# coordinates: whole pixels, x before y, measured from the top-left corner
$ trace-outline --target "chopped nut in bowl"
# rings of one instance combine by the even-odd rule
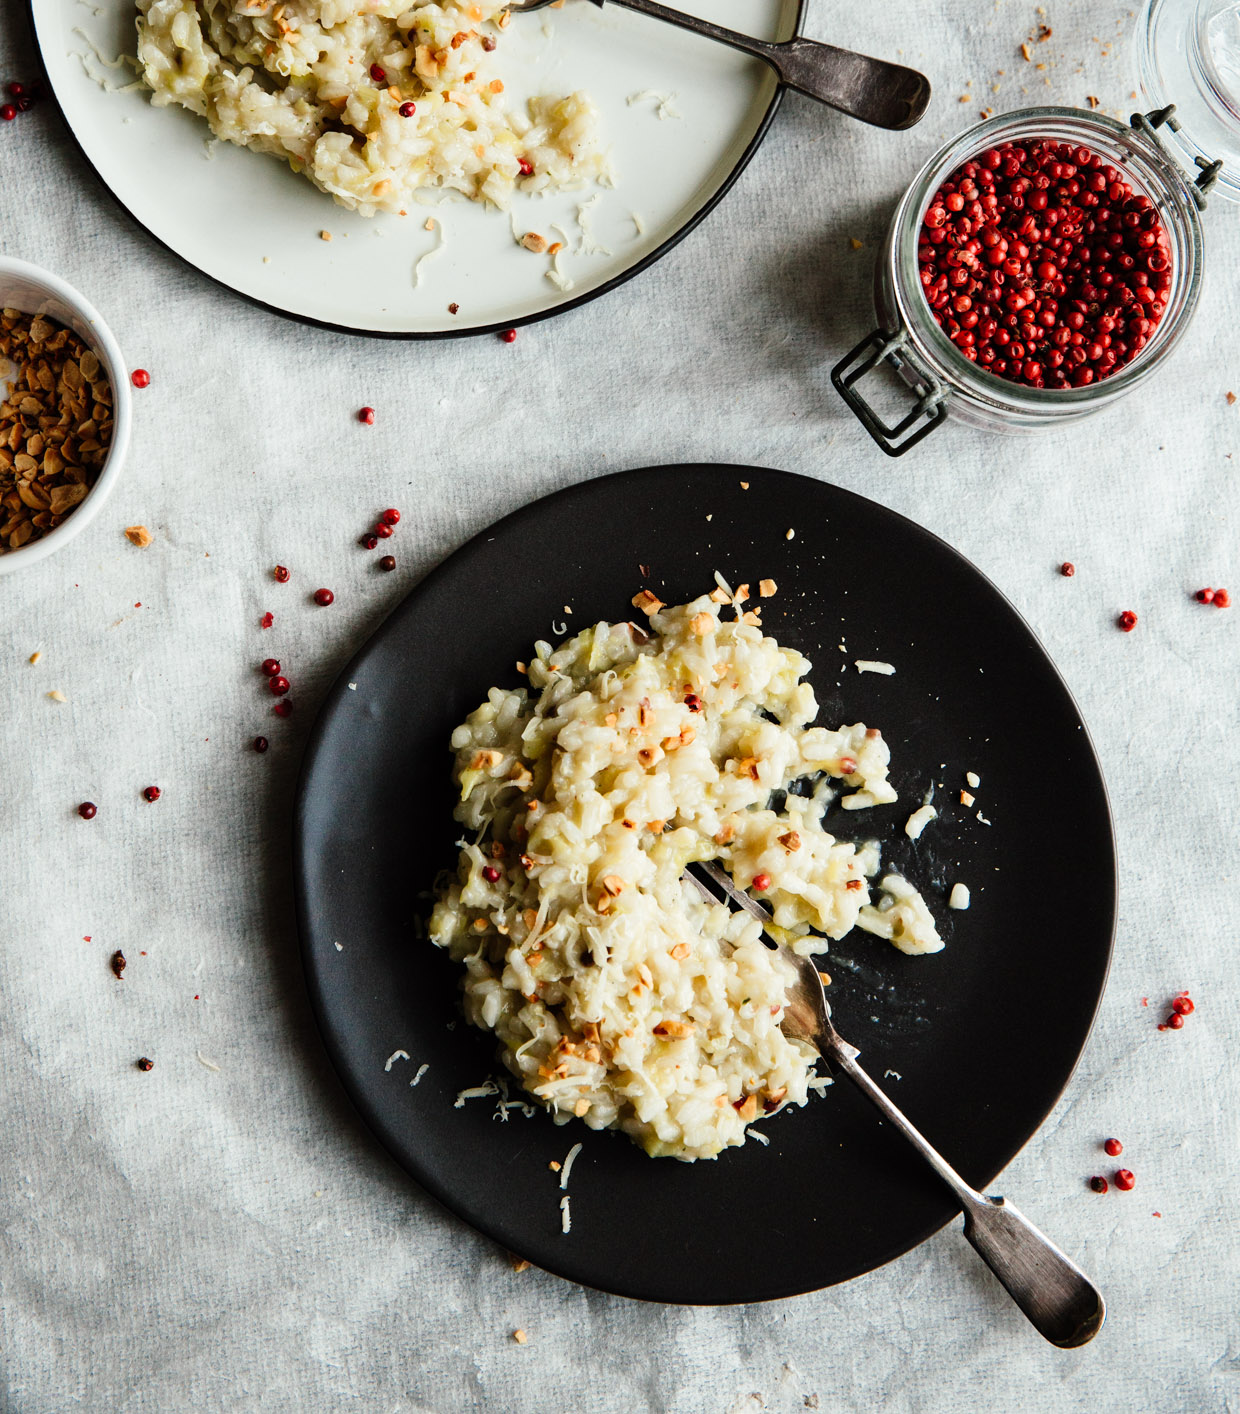
[[[97,311],[63,280],[27,262],[0,257],[0,574],[34,563],[58,549],[93,519],[119,473],[128,442],[131,416],[130,393],[120,349]]]

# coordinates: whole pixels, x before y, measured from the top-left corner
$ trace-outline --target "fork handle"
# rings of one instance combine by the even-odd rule
[[[828,1058],[850,1078],[893,1125],[913,1144],[953,1193],[964,1211],[964,1234],[1036,1329],[1049,1341],[1065,1349],[1085,1344],[1097,1334],[1105,1319],[1105,1304],[1100,1292],[1073,1262],[1003,1197],[986,1197],[972,1188],[913,1125],[856,1060],[858,1052],[831,1029],[833,1040],[827,1047]]]
[[[781,83],[857,119],[879,127],[896,130],[908,128],[920,120],[929,102],[931,87],[924,75],[910,68],[804,38],[776,44],[765,42],[663,5],[654,0],[612,0],[622,6],[717,41],[763,60],[774,69]]]

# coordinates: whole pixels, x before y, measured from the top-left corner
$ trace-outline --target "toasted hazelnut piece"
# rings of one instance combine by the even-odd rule
[[[637,754],[639,764],[648,769],[664,757],[664,753],[659,746],[652,747],[640,749]]]
[[[631,601],[632,606],[650,617],[665,605],[659,598],[649,590],[641,590]]]
[[[738,606],[746,602],[750,596],[750,585],[746,582],[737,587],[734,593],[732,601],[734,605]]]
[[[515,1329],[512,1337],[515,1342],[522,1345],[527,1343],[528,1337],[525,1329]]]
[[[714,617],[705,610],[695,615],[690,622],[690,628],[695,636],[704,637],[713,631],[716,625]]]
[[[574,1114],[578,1117],[583,1117],[588,1112],[590,1107],[589,1102],[584,1098],[579,1100],[574,1107]]]
[[[525,791],[532,785],[533,779],[532,775],[527,768],[518,763],[513,767],[508,776],[508,780],[521,791]]]
[[[501,753],[490,749],[485,749],[477,752],[471,762],[469,769],[474,770],[488,770],[499,764],[502,758]]]
[[[526,249],[534,253],[544,253],[549,243],[544,236],[536,232],[529,231],[521,239],[521,245]]]
[[[605,715],[604,720],[605,725],[609,727],[616,727],[618,720],[617,714],[613,712],[610,712]]]
[[[729,602],[727,593],[721,587],[717,586],[708,594],[711,601],[718,604],[723,604]]]
[[[520,1274],[529,1269],[532,1264],[526,1259],[516,1257],[515,1254],[509,1253],[509,1257],[512,1265],[512,1269],[515,1274]]]
[[[975,796],[969,792],[962,789],[959,795],[959,800],[961,805],[968,807],[972,806],[975,802]]]
[[[695,1030],[695,1023],[678,1020],[664,1020],[653,1026],[653,1033],[657,1036],[674,1039],[683,1039],[693,1034]]]
[[[847,881],[845,886],[848,891],[857,891],[863,889],[863,880],[854,878]]]
[[[759,582],[759,596],[763,598],[774,596],[777,591],[777,585],[772,579],[764,578]]]
[[[125,536],[131,543],[140,548],[146,548],[152,541],[152,535],[144,525],[134,525],[125,528]]]
[[[734,760],[736,776],[745,776],[756,782],[759,778],[758,760],[754,757],[747,757]]]
[[[733,820],[729,819],[723,821],[719,830],[714,836],[714,842],[721,845],[725,845],[731,842],[735,836],[735,824]]]
[[[759,1102],[756,1094],[750,1094],[740,1103],[735,1105],[739,1118],[747,1124],[757,1117]]]
[[[800,849],[802,841],[798,832],[794,831],[790,831],[778,837],[778,841],[784,848],[787,852],[794,852]]]
[[[829,973],[819,970],[818,975],[821,982],[824,987],[828,986],[832,984],[832,979]]]
[[[618,875],[610,874],[600,880],[601,886],[607,894],[613,897],[618,896],[626,886],[625,880]]]
[[[687,958],[690,954],[691,950],[690,945],[686,942],[681,942],[674,946],[670,951],[670,955],[674,960],[681,961]]]
[[[666,822],[665,820],[659,819],[648,822],[645,827],[648,832],[658,834],[663,832]]]
[[[741,622],[748,625],[757,627],[761,627],[761,617],[756,611],[750,610],[745,612],[741,616]]]

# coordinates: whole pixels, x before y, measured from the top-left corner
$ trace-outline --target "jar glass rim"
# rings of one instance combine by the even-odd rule
[[[1056,106],[1023,108],[988,118],[950,139],[927,160],[904,194],[893,223],[889,256],[896,302],[917,351],[973,397],[993,405],[1033,412],[1074,408],[1081,411],[1102,397],[1116,397],[1150,374],[1175,344],[1175,335],[1195,310],[1200,288],[1204,246],[1196,199],[1183,172],[1155,138],[1152,142],[1140,130],[1099,112]],[[1035,388],[994,375],[965,357],[937,323],[920,283],[916,251],[924,211],[934,190],[952,171],[997,141],[1039,137],[1070,142],[1107,156],[1090,143],[1091,136],[1123,151],[1120,160],[1130,166],[1138,188],[1156,201],[1174,245],[1172,296],[1149,344],[1113,374],[1086,386],[1063,389]]]

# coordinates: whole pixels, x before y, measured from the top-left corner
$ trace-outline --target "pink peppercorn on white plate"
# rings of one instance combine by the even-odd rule
[[[147,232],[210,278],[277,313],[342,330],[391,337],[440,337],[505,329],[576,306],[634,275],[676,243],[721,199],[760,143],[779,100],[776,81],[760,61],[625,11],[576,3],[530,16],[510,16],[490,0],[450,0],[443,6],[362,5],[351,0],[214,0],[100,0],[27,0],[46,75],[77,143],[106,186]],[[799,28],[800,0],[690,0],[683,8],[768,40],[787,39]]]

